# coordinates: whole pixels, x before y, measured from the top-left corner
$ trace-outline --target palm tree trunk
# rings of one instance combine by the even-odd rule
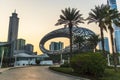
[[[105,54],[104,42],[104,39],[103,28],[100,28],[101,36],[101,41],[103,54]]]
[[[117,55],[114,50],[114,44],[113,37],[113,33],[110,29],[110,34],[112,47],[113,58],[114,62],[114,68],[116,72],[117,70]]]
[[[72,25],[73,27],[72,23],[69,23],[69,27],[70,37],[70,57],[72,57]]]
[[[97,45],[96,45],[94,49],[95,53],[97,51],[97,47],[96,49]]]

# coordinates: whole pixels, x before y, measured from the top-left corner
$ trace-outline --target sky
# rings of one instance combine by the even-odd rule
[[[16,13],[18,13],[18,16],[20,19],[19,23],[18,38],[22,38],[26,40],[26,43],[30,43],[34,45],[34,51],[37,51],[39,54],[42,53],[39,48],[39,43],[42,38],[43,37],[48,33],[52,31],[63,27],[63,25],[59,26],[55,26],[55,24],[59,18],[60,13],[61,15],[61,10],[67,8],[67,7],[76,8],[81,11],[79,12],[84,15],[82,16],[85,18],[89,17],[88,16],[88,12],[89,13],[91,9],[94,9],[95,5],[106,4],[107,2],[107,0],[0,0],[0,42],[4,42],[7,41],[8,35],[9,22],[9,18],[16,9]],[[89,26],[86,22],[83,24],[79,24],[80,27],[84,27],[89,29],[93,31],[98,34],[99,34],[99,29],[96,24],[89,24]],[[65,38],[60,38],[56,39],[53,39],[49,41],[45,44],[47,49],[49,44],[52,41],[57,41],[55,42],[63,41],[65,44],[65,46],[69,45],[69,40]],[[117,4],[120,4],[120,0],[117,0]],[[118,6],[118,10],[120,11],[120,6]],[[107,37],[107,34],[106,35]]]

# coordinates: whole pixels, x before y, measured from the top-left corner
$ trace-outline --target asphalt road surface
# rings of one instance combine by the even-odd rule
[[[35,66],[33,67],[19,68],[8,70],[4,72],[3,71],[0,75],[0,80],[86,80],[84,79],[72,76],[66,75],[56,72],[49,70],[47,66]]]

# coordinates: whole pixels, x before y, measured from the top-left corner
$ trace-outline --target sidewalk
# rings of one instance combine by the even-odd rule
[[[5,71],[11,69],[9,68],[0,68],[0,73],[4,72]]]
[[[18,68],[22,68],[27,67],[29,66],[15,66],[17,67],[13,67],[5,68],[0,68],[0,73],[1,73],[8,70]]]

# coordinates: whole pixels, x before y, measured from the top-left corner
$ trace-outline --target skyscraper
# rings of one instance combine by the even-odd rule
[[[62,50],[63,48],[63,42],[51,42],[50,46],[49,47],[50,50],[53,51],[58,50]]]
[[[8,37],[8,42],[12,42],[16,40],[17,40],[18,35],[18,31],[19,19],[17,16],[16,9],[13,14],[12,12],[12,16],[10,16],[9,26]]]
[[[110,9],[117,9],[116,0],[107,0],[108,5],[112,8]]]
[[[15,50],[24,50],[25,48],[25,40],[23,39],[17,39],[14,43],[15,47]]]
[[[107,0],[107,2],[111,9],[117,9],[117,7],[116,0]],[[120,31],[120,28],[116,26],[113,24],[113,28],[116,30],[118,30],[119,29]]]
[[[116,30],[115,33],[115,40],[116,48],[116,52],[120,53],[120,30]]]
[[[115,48],[116,52],[119,52],[120,54],[120,41],[119,37],[120,33],[120,28],[114,24],[112,24],[114,29],[114,38],[115,46],[116,50]],[[117,5],[116,0],[107,0],[107,2],[111,9],[117,9]]]
[[[106,36],[104,39],[104,45],[105,51],[108,51],[109,53],[109,45],[108,38]],[[99,49],[102,50],[101,40],[99,44]]]
[[[25,50],[32,52],[34,51],[34,46],[31,44],[26,44],[25,46]]]

